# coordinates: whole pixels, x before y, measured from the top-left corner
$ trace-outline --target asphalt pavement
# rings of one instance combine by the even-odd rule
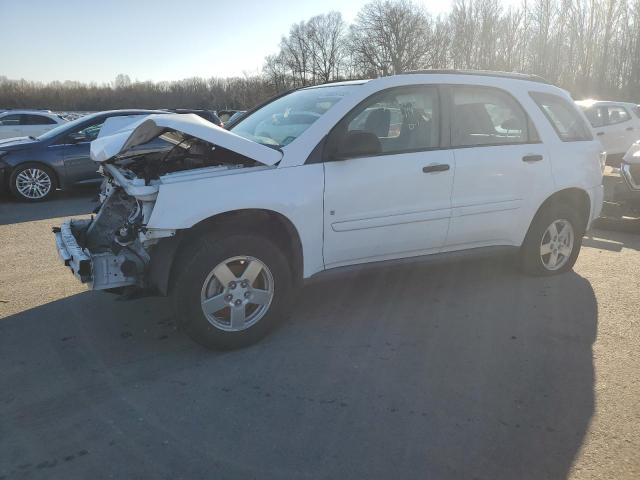
[[[100,479],[104,478],[229,479],[634,479],[640,478],[640,305],[640,229],[596,230],[588,236],[574,272],[550,278],[533,278],[520,275],[507,259],[470,260],[430,265],[408,265],[316,279],[303,289],[291,317],[258,345],[232,352],[208,352],[177,331],[167,299],[151,298],[125,301],[106,293],[86,291],[58,261],[50,229],[65,217],[90,214],[95,187],[60,194],[51,202],[31,206],[0,198],[0,479]]]

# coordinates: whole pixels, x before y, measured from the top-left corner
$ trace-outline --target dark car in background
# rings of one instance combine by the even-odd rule
[[[18,200],[34,202],[48,199],[57,188],[66,188],[77,183],[97,180],[101,178],[97,173],[97,165],[89,158],[90,142],[97,137],[105,120],[112,117],[142,116],[155,113],[167,113],[155,110],[114,110],[91,114],[61,125],[37,137],[23,137],[0,140],[0,190],[8,189]]]
[[[181,109],[167,109],[165,111],[180,114],[188,114],[192,113],[197,115],[206,120],[218,126],[222,127],[223,123],[219,117],[214,111],[203,109]]]

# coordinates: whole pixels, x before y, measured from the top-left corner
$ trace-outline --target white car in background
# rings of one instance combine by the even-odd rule
[[[66,123],[65,119],[58,115],[49,111],[29,110],[11,110],[0,113],[0,139],[19,137],[36,137],[56,127],[61,124]]]
[[[597,137],[600,141],[607,153],[607,164],[611,166],[619,166],[621,160],[632,144],[640,139],[640,105],[632,103],[608,101],[583,100],[576,102],[582,109],[589,120]]]
[[[602,203],[601,146],[594,138],[586,120],[567,92],[533,76],[480,72],[430,71],[302,88],[275,99],[251,111],[227,131],[195,115],[151,115],[124,129],[104,132],[91,144],[91,153],[105,179],[96,217],[66,221],[55,231],[58,254],[79,280],[96,289],[129,292],[140,289],[173,297],[178,323],[193,339],[209,347],[226,348],[244,346],[262,337],[287,311],[301,282],[326,270],[460,252],[515,251],[525,272],[536,275],[554,275],[571,269],[579,253],[583,234],[600,214]],[[170,150],[140,152],[134,149],[158,137],[174,145]]]

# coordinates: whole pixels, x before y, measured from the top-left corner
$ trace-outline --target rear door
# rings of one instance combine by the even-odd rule
[[[19,114],[9,114],[0,118],[0,139],[22,136],[20,132],[21,132],[21,124],[23,115]]]
[[[412,256],[437,252],[443,245],[449,223],[454,164],[452,151],[441,148],[441,126],[438,88],[432,86],[392,88],[371,97],[345,117],[330,133],[325,150],[329,158],[325,162],[324,231],[324,258],[327,268],[341,265]]]
[[[539,185],[552,185],[552,176],[549,159],[545,147],[539,140],[536,130],[523,109],[513,96],[500,89],[480,86],[451,86],[449,90],[449,106],[451,113],[451,140],[456,166],[452,198],[452,216],[446,243],[447,250],[452,250],[497,245],[512,245],[518,243],[523,221],[523,211],[531,208],[531,204]]]
[[[631,144],[635,141],[634,126],[632,121],[630,112],[622,105],[610,105],[605,107],[601,107],[604,111],[604,125],[595,129],[597,138],[600,140],[608,154],[618,158],[627,151]]]

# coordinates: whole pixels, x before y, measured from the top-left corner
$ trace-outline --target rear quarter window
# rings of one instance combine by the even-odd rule
[[[577,110],[577,108],[564,98],[553,94],[537,92],[529,92],[531,96],[553,127],[559,137],[563,142],[584,141],[594,140],[589,128],[583,118]]]

